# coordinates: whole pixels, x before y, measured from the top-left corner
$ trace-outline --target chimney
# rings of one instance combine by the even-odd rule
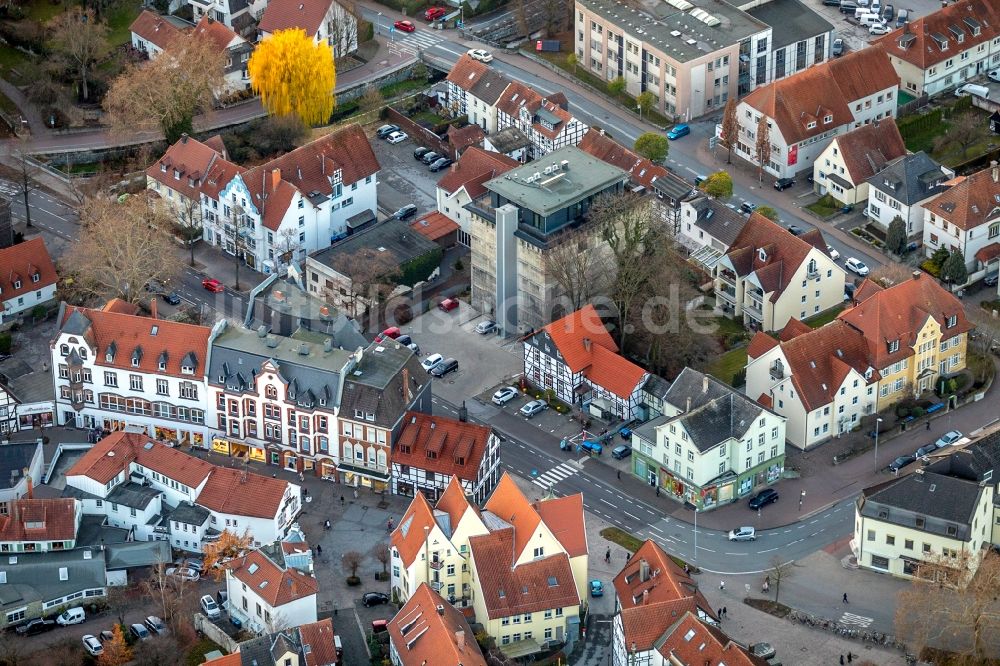
[[[158,319],[158,309],[157,300],[158,300],[154,295],[151,299],[150,311],[152,320]]]
[[[586,337],[584,337],[582,343],[583,341],[583,346],[586,351],[589,352],[591,348],[591,342],[590,338]]]
[[[276,168],[271,170],[271,182],[272,190],[276,189],[281,179],[281,172],[280,168]]]
[[[702,387],[703,393],[707,393],[709,389],[709,378],[707,374],[703,376],[703,380]]]
[[[994,183],[1000,182],[1000,166],[998,166],[998,163],[995,159],[990,162],[992,177]]]
[[[465,642],[465,634],[464,630],[457,630],[455,633],[455,638],[456,644],[460,651],[464,650]]]
[[[468,413],[465,401],[463,400],[462,404],[458,411],[458,418],[460,422],[467,422],[468,418]]]
[[[183,133],[180,140],[182,144],[186,144],[189,138],[189,136],[185,133]]]
[[[25,499],[33,499],[33,483],[32,478],[29,473],[29,469],[27,467],[22,470],[26,480],[26,488]]]
[[[685,413],[689,412],[691,407],[691,399],[689,396],[686,400],[686,406]]]
[[[408,402],[409,390],[409,371],[407,367],[403,367],[402,372],[402,385],[404,401]]]
[[[921,275],[921,271],[917,270],[912,271],[912,276],[914,280],[919,280]]]
[[[647,603],[649,594],[649,589],[645,589],[643,592],[642,597],[642,601],[641,605],[645,605]]]
[[[643,558],[640,562],[640,581],[645,582],[649,580],[650,576],[650,570],[648,562]]]
[[[442,616],[444,615],[444,606],[440,604],[436,606],[436,609],[438,614]]]
[[[458,162],[456,161],[451,164],[450,169],[452,173],[457,172],[458,166]]]

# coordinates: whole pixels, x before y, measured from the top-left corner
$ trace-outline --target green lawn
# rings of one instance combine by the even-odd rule
[[[64,10],[65,6],[60,2],[54,3],[49,0],[34,0],[25,7],[26,18],[41,24],[46,24],[53,18]]]
[[[5,77],[10,70],[26,62],[28,57],[23,53],[12,47],[5,45],[0,45],[0,71]]]
[[[844,308],[844,304],[841,304],[825,312],[819,314],[814,317],[806,319],[804,322],[813,328],[818,328],[834,320]]]
[[[141,3],[136,0],[119,0],[118,4],[111,9],[107,16],[107,22],[110,30],[108,40],[112,47],[117,47],[130,42],[131,38],[129,27],[139,14],[141,10]]]
[[[805,207],[821,217],[827,217],[839,211],[843,206],[842,204],[828,195],[826,195],[815,202]]]
[[[740,321],[732,318],[719,316],[713,319],[713,321],[718,328],[717,331],[717,335],[726,336],[736,334],[743,334],[747,332]]]
[[[720,355],[706,368],[706,372],[726,383],[731,384],[736,373],[745,367],[747,360],[747,355],[745,346],[730,351]]]

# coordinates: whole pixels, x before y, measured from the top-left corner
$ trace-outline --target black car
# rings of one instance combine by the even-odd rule
[[[363,606],[370,607],[389,603],[389,596],[383,593],[375,592],[364,593],[362,600]]]
[[[179,296],[176,292],[172,291],[168,293],[163,293],[160,295],[163,300],[169,304],[174,305],[178,305],[182,302]]]
[[[754,496],[749,502],[749,509],[758,510],[767,505],[775,502],[778,500],[779,496],[776,490],[769,488],[763,490]]]
[[[430,374],[435,377],[442,377],[449,373],[458,370],[458,361],[453,358],[447,358],[436,365],[431,369]]]
[[[426,153],[431,152],[429,148],[421,146],[415,149],[413,153],[414,158],[418,160],[422,159],[422,158]]]
[[[453,163],[453,160],[447,157],[441,157],[428,166],[431,172],[437,172],[447,167]]]
[[[408,204],[396,211],[393,216],[395,219],[402,220],[409,218],[417,212],[417,206],[413,204]]]
[[[921,458],[937,451],[938,449],[937,444],[932,442],[919,448],[915,453],[915,458]]]
[[[795,181],[794,178],[781,178],[776,180],[774,184],[774,188],[779,191],[786,189],[795,185]]]
[[[990,286],[992,287],[997,285],[1000,278],[1000,273],[994,273],[985,277],[983,281],[986,286]]]
[[[753,212],[757,207],[757,205],[749,202],[743,202],[740,206],[740,210],[744,213],[748,215],[753,213]]]
[[[32,636],[47,632],[57,627],[56,621],[37,618],[19,626],[15,630],[18,635],[25,636]]]
[[[433,151],[427,151],[420,159],[425,165],[429,165],[443,156]]]
[[[895,17],[895,12],[893,4],[886,4],[882,11],[882,15],[884,19],[888,22],[892,21]]]
[[[788,232],[795,236],[798,236],[804,233],[804,229],[795,225],[789,225],[787,228]]]
[[[394,124],[387,124],[379,127],[376,133],[379,138],[385,138],[394,132],[399,131],[399,126]]]
[[[888,466],[890,471],[897,472],[901,469],[914,462],[917,459],[911,455],[904,455],[906,456],[901,456],[892,461]]]

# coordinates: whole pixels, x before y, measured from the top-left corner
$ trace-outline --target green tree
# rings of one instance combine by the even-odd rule
[[[634,145],[635,151],[642,156],[654,162],[662,162],[667,156],[669,149],[669,143],[666,137],[656,132],[646,132],[637,139]]]
[[[578,60],[578,56],[574,53],[569,53],[566,57],[566,64],[572,67],[574,74],[577,72]]]
[[[955,252],[951,253],[941,267],[941,278],[947,283],[959,285],[964,285],[968,280],[968,271],[967,271],[964,257],[961,251],[956,250]]]
[[[755,212],[763,216],[772,221],[777,222],[779,219],[779,215],[776,209],[770,206],[764,205],[756,208]]]
[[[905,250],[907,243],[907,235],[905,221],[898,215],[893,218],[888,227],[886,238],[886,248],[891,252],[897,255],[902,255]]]
[[[718,171],[708,176],[699,186],[705,193],[714,198],[721,199],[725,199],[731,197],[733,192],[733,182],[731,177],[726,171]]]
[[[608,83],[607,85],[609,92],[616,96],[620,94],[625,91],[626,87],[626,83],[623,77],[619,76]]]
[[[934,251],[930,259],[933,264],[939,268],[942,267],[945,262],[949,257],[950,254],[947,248],[941,247]]]
[[[656,98],[650,91],[644,91],[635,99],[640,110],[640,114],[647,114],[653,107],[656,102]]]

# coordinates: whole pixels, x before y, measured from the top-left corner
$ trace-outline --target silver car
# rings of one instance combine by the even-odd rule
[[[530,418],[544,411],[548,407],[547,403],[541,400],[533,400],[524,405],[519,411],[524,416]]]
[[[218,605],[211,595],[205,595],[201,597],[200,602],[201,607],[207,617],[211,619],[216,619],[221,617],[221,611]]]
[[[728,534],[729,541],[755,541],[756,537],[755,532],[755,528],[750,526],[744,526],[731,530]]]

